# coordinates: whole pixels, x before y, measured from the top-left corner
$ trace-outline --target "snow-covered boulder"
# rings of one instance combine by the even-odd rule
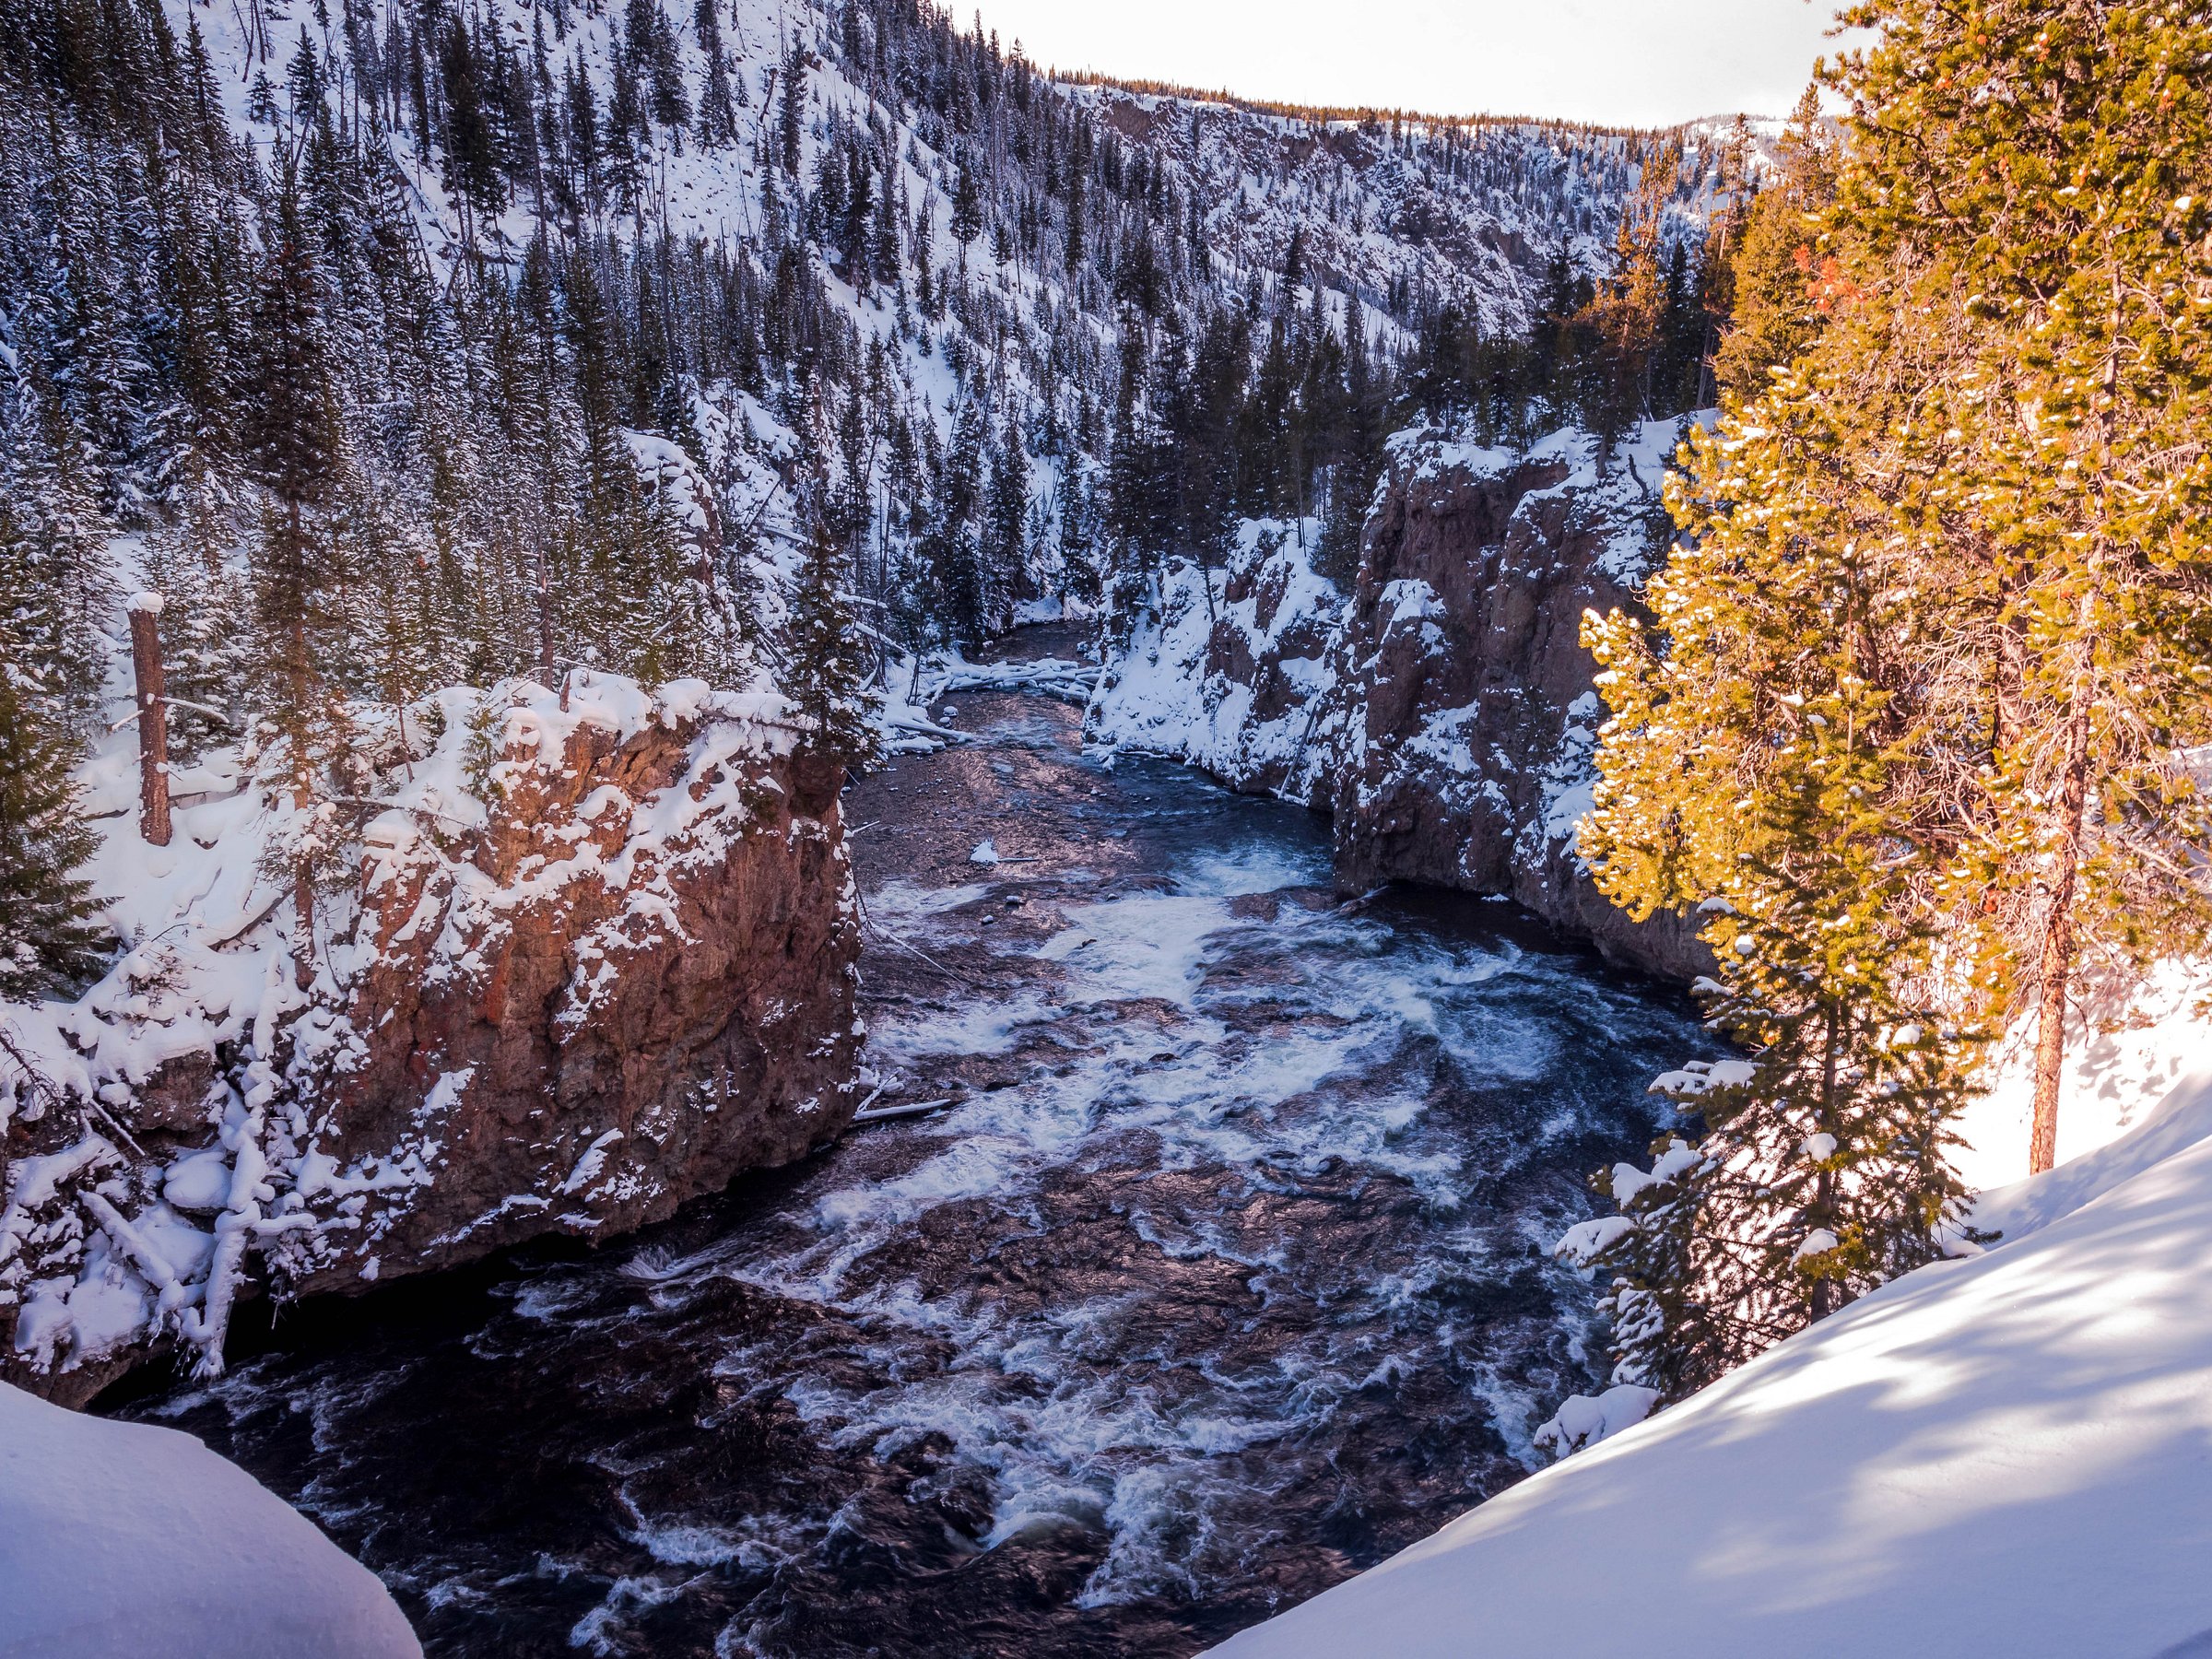
[[[380,1582],[282,1500],[192,1437],[169,1429],[84,1417],[0,1382],[0,1659],[418,1659],[420,1650],[403,1615]]]
[[[1395,1558],[1215,1650],[1226,1659],[1294,1659],[1357,1653],[1433,1659],[1468,1654],[1713,1659],[1788,1653],[1840,1659],[1937,1653],[1961,1659],[2074,1659],[2091,1654],[2161,1659],[2212,1653],[2212,1075],[2197,1071],[2136,1129],[2100,1152],[1985,1200],[1976,1218],[2013,1232],[1985,1254],[1923,1268],[1780,1346],[1709,1389],[1512,1488]]]

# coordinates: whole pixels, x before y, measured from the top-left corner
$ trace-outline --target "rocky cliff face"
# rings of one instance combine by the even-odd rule
[[[1604,717],[1578,633],[1583,610],[1631,605],[1653,558],[1653,516],[1674,426],[1660,422],[1630,436],[1601,472],[1592,439],[1564,431],[1524,453],[1476,448],[1417,430],[1394,441],[1349,595],[1315,575],[1291,525],[1250,525],[1212,607],[1187,566],[1168,579],[1159,611],[1105,675],[1088,717],[1094,736],[1190,758],[1237,787],[1281,794],[1333,814],[1339,883],[1352,888],[1399,878],[1509,897],[1609,955],[1671,977],[1690,977],[1705,965],[1693,925],[1667,914],[1639,926],[1599,896],[1573,849],[1573,825],[1588,804],[1596,728]]]
[[[794,754],[781,699],[592,677],[563,698],[529,684],[447,693],[396,727],[400,756],[317,907],[312,940],[254,868],[238,871],[239,824],[200,826],[223,857],[185,858],[159,884],[193,897],[167,934],[146,937],[83,1003],[29,1033],[6,1138],[11,1159],[0,1243],[0,1375],[73,1403],[157,1349],[182,1346],[213,1368],[238,1295],[340,1290],[463,1262],[545,1231],[601,1237],[654,1220],[749,1168],[789,1161],[839,1133],[854,1109],[856,925],[832,771]],[[265,804],[242,840],[264,849],[294,831]]]

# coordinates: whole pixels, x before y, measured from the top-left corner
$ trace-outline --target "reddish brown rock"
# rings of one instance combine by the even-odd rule
[[[553,739],[529,718],[503,758],[488,822],[430,857],[371,846],[360,922],[372,963],[353,989],[347,1021],[364,1046],[318,1093],[315,1150],[335,1165],[324,1186],[305,1168],[299,1186],[319,1216],[339,1217],[347,1197],[367,1191],[357,1228],[325,1226],[277,1258],[289,1289],[313,1290],[452,1265],[546,1231],[609,1236],[658,1219],[749,1169],[791,1161],[841,1133],[853,1112],[857,941],[833,768],[759,748],[743,726],[709,719],[654,720],[629,737],[587,719],[559,737],[558,759],[538,757]],[[430,1178],[377,1189],[378,1172],[396,1168]]]
[[[294,969],[304,936],[268,866],[297,824],[286,796],[262,803],[210,858],[177,923],[132,949],[77,1006],[49,1005],[35,1060],[0,1110],[0,1377],[74,1405],[146,1359],[173,1349],[205,1370],[219,1367],[231,1311],[242,1297],[344,1290],[466,1262],[545,1232],[604,1238],[657,1219],[750,1169],[795,1159],[841,1132],[855,1108],[857,914],[841,830],[838,771],[795,755],[783,698],[579,676],[569,698],[524,682],[442,693],[398,724],[355,849],[359,880],[320,891],[307,972]]]
[[[1417,430],[1394,441],[1348,594],[1316,577],[1310,556],[1275,531],[1248,532],[1210,608],[1189,565],[1168,573],[1155,615],[1139,620],[1126,651],[1107,665],[1087,721],[1094,737],[1188,759],[1239,788],[1281,794],[1333,815],[1339,886],[1355,890],[1396,878],[1509,897],[1608,955],[1666,976],[1690,977],[1709,965],[1689,922],[1667,914],[1636,924],[1598,894],[1573,847],[1572,826],[1586,800],[1601,710],[1579,630],[1584,610],[1633,606],[1663,537],[1657,490],[1674,428],[1660,423],[1637,433],[1601,471],[1592,439],[1567,431],[1521,453],[1453,444]]]
[[[1579,641],[1583,612],[1633,607],[1652,555],[1652,499],[1638,474],[1618,465],[1601,480],[1580,435],[1514,459],[1416,443],[1398,448],[1365,534],[1361,564],[1333,661],[1343,670],[1341,761],[1327,779],[1340,882],[1356,888],[1383,879],[1408,879],[1509,897],[1606,953],[1670,977],[1691,977],[1708,963],[1692,924],[1666,913],[1639,925],[1595,891],[1568,834],[1580,806],[1601,712],[1592,681],[1596,666]],[[1658,465],[1649,455],[1641,470],[1655,493]]]

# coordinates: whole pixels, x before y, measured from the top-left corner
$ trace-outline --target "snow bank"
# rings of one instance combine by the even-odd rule
[[[1976,1219],[2006,1228],[2007,1240],[1979,1257],[1924,1267],[1787,1342],[1688,1401],[1527,1480],[1383,1564],[1215,1650],[1232,1659],[1386,1653],[1396,1659],[1483,1652],[1520,1655],[1856,1655],[2154,1656],[2212,1653],[2212,1076],[2199,1046],[2157,1108],[2104,1149],[1983,1200]]]
[[[116,1659],[120,1655],[160,1655],[162,1659],[398,1659],[421,1653],[408,1625],[382,1583],[284,1502],[192,1437],[169,1429],[84,1418],[0,1382],[0,1659]]]
[[[887,754],[931,753],[953,744],[968,741],[971,735],[935,720],[929,712],[953,695],[973,690],[1021,691],[1083,704],[1089,700],[1099,670],[1090,664],[1061,658],[970,663],[957,648],[937,650],[918,660],[910,654],[889,662],[875,719]],[[942,710],[948,719],[958,714],[955,708]]]

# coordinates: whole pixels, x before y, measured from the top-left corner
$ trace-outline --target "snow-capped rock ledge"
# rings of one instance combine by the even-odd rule
[[[79,1402],[152,1350],[180,1345],[217,1370],[233,1301],[250,1286],[301,1295],[459,1263],[547,1230],[600,1236],[642,1225],[754,1166],[787,1161],[840,1132],[853,1108],[855,923],[833,771],[796,756],[783,698],[577,673],[564,695],[526,681],[443,692],[386,720],[385,759],[359,800],[312,827],[346,847],[317,911],[303,990],[292,886],[268,851],[295,845],[303,829],[286,798],[247,785],[182,807],[171,847],[145,846],[128,815],[112,819],[92,873],[130,949],[80,1003],[5,1008],[9,1037],[36,1074],[0,1065],[0,1374],[55,1398]]]
[[[1655,557],[1652,524],[1677,423],[1651,422],[1627,435],[1602,467],[1591,436],[1564,429],[1521,452],[1469,445],[1418,428],[1397,435],[1365,528],[1359,566],[1348,594],[1313,571],[1314,524],[1247,523],[1209,605],[1199,571],[1185,562],[1169,570],[1156,607],[1102,674],[1086,724],[1097,741],[1188,759],[1240,789],[1271,792],[1333,814],[1339,882],[1352,888],[1399,878],[1509,897],[1612,955],[1685,979],[1705,966],[1693,924],[1667,914],[1636,925],[1597,894],[1574,850],[1574,826],[1588,805],[1596,730],[1604,716],[1579,633],[1583,610],[1631,605]]]
[[[401,1612],[380,1583],[279,1499],[192,1437],[171,1430],[82,1417],[0,1382],[0,1659],[113,1659],[122,1654],[171,1659],[419,1659],[420,1650]]]

